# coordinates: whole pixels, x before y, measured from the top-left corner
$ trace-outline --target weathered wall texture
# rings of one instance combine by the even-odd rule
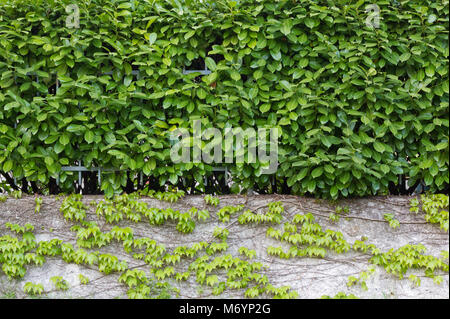
[[[289,285],[298,292],[300,298],[319,298],[323,295],[333,296],[340,291],[353,294],[362,298],[449,298],[449,274],[442,274],[444,280],[440,285],[433,283],[432,279],[425,277],[423,270],[415,272],[421,280],[419,288],[407,279],[410,273],[400,280],[379,267],[367,282],[368,290],[364,291],[358,286],[349,288],[345,285],[349,276],[357,276],[369,266],[369,255],[352,252],[341,254],[328,253],[324,259],[298,258],[285,260],[270,256],[265,252],[268,246],[280,246],[280,242],[266,237],[267,225],[240,225],[237,221],[238,214],[232,216],[229,223],[224,224],[219,221],[215,213],[217,209],[226,205],[245,204],[248,209],[262,211],[267,210],[266,204],[272,201],[283,201],[286,210],[285,217],[290,221],[295,214],[311,212],[324,229],[328,228],[342,232],[346,240],[351,243],[363,236],[368,236],[368,243],[373,243],[383,251],[398,248],[406,244],[423,244],[427,249],[426,254],[438,256],[442,250],[448,251],[449,235],[437,226],[425,223],[422,215],[416,215],[409,212],[409,197],[378,197],[342,201],[338,204],[342,206],[348,205],[350,210],[349,218],[341,218],[337,224],[330,223],[328,219],[330,213],[334,212],[334,207],[325,201],[291,196],[220,196],[220,206],[216,209],[206,205],[202,196],[189,196],[173,204],[147,198],[143,199],[152,207],[172,207],[181,211],[185,211],[194,206],[200,209],[209,208],[211,218],[204,222],[197,222],[196,228],[192,234],[187,235],[177,232],[173,223],[155,227],[143,222],[136,224],[129,222],[120,222],[121,227],[129,226],[133,228],[136,237],[140,236],[151,237],[168,248],[210,239],[214,228],[227,226],[230,232],[228,240],[230,253],[237,256],[239,247],[244,246],[257,251],[256,259],[269,266],[268,270],[263,271],[275,286]],[[3,272],[0,276],[0,296],[15,290],[17,298],[25,297],[21,289],[26,282],[41,283],[48,292],[54,289],[49,277],[61,276],[69,282],[71,289],[66,292],[52,292],[47,295],[52,298],[125,298],[127,287],[117,281],[118,273],[106,276],[93,267],[89,268],[73,264],[67,264],[59,258],[48,258],[43,267],[30,266],[24,279],[19,281],[9,281]],[[25,197],[19,200],[9,199],[4,203],[0,203],[0,235],[7,233],[4,224],[8,222],[23,225],[28,222],[35,226],[35,233],[38,241],[56,238],[75,244],[75,233],[69,230],[73,224],[64,220],[59,210],[61,200],[55,201],[54,197],[45,197],[40,214],[34,214],[34,197]],[[181,298],[212,298],[210,288],[200,287],[195,281],[195,276],[191,276],[186,283],[177,284],[181,291]],[[130,268],[143,262],[135,260],[123,251],[122,246],[113,244],[100,250],[113,253],[121,259],[128,260]],[[393,213],[400,222],[400,227],[394,230],[382,219],[385,213]],[[221,298],[242,298],[245,290],[237,291],[227,289]],[[89,285],[80,285],[78,276],[81,273],[90,279]],[[92,199],[101,200],[100,196],[84,196],[87,205]],[[99,224],[105,232],[112,227],[101,220]],[[92,207],[87,219],[98,220]]]

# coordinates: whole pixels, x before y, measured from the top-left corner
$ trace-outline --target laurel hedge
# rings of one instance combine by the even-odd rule
[[[61,190],[70,190],[77,175],[72,172],[61,172],[62,166],[76,165],[80,159],[85,166],[121,169],[103,176],[101,188],[108,195],[121,191],[130,177],[139,172],[159,185],[199,182],[211,174],[212,167],[222,165],[201,163],[175,164],[170,160],[170,132],[178,127],[191,128],[192,119],[201,119],[204,128],[211,127],[277,127],[279,131],[279,166],[275,176],[261,174],[261,163],[227,164],[235,183],[232,191],[238,191],[238,187],[332,198],[388,193],[392,187],[408,180],[408,186],[423,182],[432,192],[449,188],[449,103],[448,57],[449,1],[418,0],[376,1],[380,11],[379,27],[368,25],[370,1],[323,0],[155,1],[79,0],[80,28],[66,27],[68,1],[4,1],[0,8],[0,169],[4,175],[45,184],[59,176]],[[212,73],[202,76],[197,73],[183,74],[183,70],[204,68],[205,64]]]

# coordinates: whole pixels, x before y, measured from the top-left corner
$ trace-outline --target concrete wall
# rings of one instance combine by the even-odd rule
[[[243,246],[256,251],[256,260],[268,266],[264,272],[274,286],[289,285],[298,292],[300,298],[319,298],[323,295],[333,296],[339,292],[351,293],[361,298],[449,298],[449,273],[441,274],[444,280],[440,285],[433,283],[432,279],[425,277],[423,270],[412,272],[422,280],[418,288],[408,278],[409,272],[402,281],[379,267],[367,282],[368,290],[364,291],[359,286],[348,288],[346,284],[349,276],[357,276],[369,266],[369,255],[350,251],[344,254],[328,253],[324,259],[312,258],[281,259],[266,254],[267,246],[281,246],[280,242],[266,237],[267,225],[240,225],[237,221],[238,214],[232,216],[229,223],[221,223],[215,213],[221,206],[243,204],[246,208],[263,212],[267,210],[266,204],[273,201],[283,201],[285,208],[285,221],[291,220],[295,214],[311,212],[322,227],[341,231],[350,244],[364,236],[383,251],[409,244],[423,244],[427,249],[426,253],[437,257],[443,249],[448,251],[449,235],[437,226],[426,223],[421,214],[417,215],[409,212],[409,197],[376,197],[342,201],[337,204],[343,206],[348,205],[350,214],[335,224],[329,222],[328,217],[335,209],[329,202],[293,196],[231,196],[220,196],[220,204],[218,208],[206,206],[202,196],[189,196],[173,204],[147,198],[143,200],[151,207],[172,207],[183,212],[194,206],[200,209],[209,208],[211,218],[204,222],[198,222],[194,232],[188,235],[177,232],[175,223],[168,223],[162,226],[154,227],[145,222],[135,223],[125,221],[119,224],[123,227],[128,226],[133,228],[135,236],[151,237],[169,249],[181,245],[189,245],[195,242],[211,239],[214,228],[227,226],[230,232],[228,240],[229,247],[228,252],[238,256],[237,250]],[[126,298],[127,287],[117,281],[120,274],[105,275],[96,270],[95,266],[89,267],[66,263],[58,257],[51,258],[41,267],[29,266],[24,279],[11,281],[0,271],[0,296],[15,294],[16,298],[24,298],[23,285],[27,282],[42,283],[46,291],[54,291],[51,276],[62,276],[72,286],[67,292],[50,292],[44,297],[57,298]],[[61,200],[56,201],[54,197],[45,197],[40,214],[34,214],[34,197],[29,196],[18,200],[9,198],[5,203],[0,203],[0,236],[9,233],[3,225],[7,222],[23,225],[28,222],[35,226],[37,241],[58,238],[75,245],[76,235],[69,229],[74,224],[64,220],[59,210]],[[181,290],[180,298],[212,298],[210,289],[195,282],[195,275],[186,282],[179,284],[174,282]],[[113,244],[99,250],[112,253],[121,259],[128,261],[130,267],[138,267],[143,262],[135,260],[125,252],[120,244]],[[400,228],[391,229],[382,217],[391,212],[400,223]],[[244,290],[237,291],[228,289],[220,298],[244,298]],[[98,218],[91,206],[88,216],[88,220],[98,220],[104,232],[112,227]],[[78,277],[80,273],[91,279],[89,285],[80,285]],[[88,204],[92,200],[101,200],[101,196],[85,196],[83,200]],[[150,270],[145,265],[142,270]],[[181,267],[188,268],[182,262]]]

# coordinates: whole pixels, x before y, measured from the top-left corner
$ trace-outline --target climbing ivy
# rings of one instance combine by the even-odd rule
[[[230,220],[231,215],[236,213],[240,211],[244,208],[244,205],[239,205],[235,206],[225,206],[223,207],[217,211],[217,215],[220,221],[223,222],[229,222]]]
[[[60,276],[54,276],[49,279],[53,282],[56,290],[60,290],[64,291],[69,289],[69,285],[67,281],[65,280]]]
[[[449,196],[442,194],[434,194],[430,195],[421,195],[421,205],[422,210],[425,214],[424,218],[428,222],[434,224],[439,224],[441,229],[448,231],[449,227]],[[412,212],[419,213],[419,202],[417,198],[413,198],[410,202],[411,207],[410,210]]]
[[[269,210],[264,214],[258,214],[249,210],[247,210],[239,216],[238,220],[240,224],[253,223],[273,223],[278,224],[281,222],[282,216],[284,209],[281,202],[273,202],[268,204]]]
[[[448,273],[449,267],[448,263],[445,263],[445,254],[439,258],[429,255],[424,255],[426,248],[420,244],[418,245],[406,245],[401,247],[396,250],[392,249],[384,253],[378,252],[374,253],[369,262],[375,265],[383,267],[387,272],[398,276],[401,280],[408,270],[413,269],[424,269],[427,277],[435,278],[435,270],[441,270]]]
[[[215,197],[209,194],[204,196],[204,201],[208,204],[214,206],[216,206],[217,207],[220,201],[218,197]]]
[[[58,257],[67,263],[96,267],[103,275],[118,274],[118,281],[126,286],[128,298],[168,298],[180,295],[180,291],[172,285],[174,281],[183,282],[193,279],[200,287],[208,287],[213,295],[218,296],[229,290],[242,290],[245,297],[252,298],[266,297],[273,298],[297,298],[298,294],[287,286],[277,287],[273,286],[264,272],[268,267],[254,260],[257,252],[243,246],[238,248],[239,257],[229,253],[228,237],[230,232],[228,227],[216,227],[209,241],[195,242],[188,246],[177,246],[169,248],[149,237],[136,237],[131,227],[122,227],[117,223],[126,220],[136,223],[145,222],[145,218],[153,225],[160,225],[167,221],[175,221],[177,230],[183,233],[191,233],[196,227],[186,229],[192,221],[203,222],[209,218],[209,212],[193,207],[183,214],[168,208],[163,210],[150,207],[140,199],[141,194],[135,193],[91,202],[93,207],[86,206],[82,195],[71,195],[64,198],[60,210],[64,218],[75,224],[70,228],[76,234],[76,246],[60,239],[37,241],[31,224],[20,225],[6,222],[5,227],[12,233],[0,236],[0,262],[3,272],[10,278],[23,278],[29,266],[42,266],[48,257]],[[220,222],[230,222],[231,214],[240,214],[234,219],[243,225],[267,224],[266,236],[280,242],[283,246],[269,246],[266,254],[285,259],[294,258],[326,258],[329,252],[344,254],[351,250],[368,255],[368,261],[371,265],[357,276],[349,276],[347,287],[359,286],[367,291],[367,280],[375,271],[377,266],[401,280],[411,270],[421,270],[437,284],[442,283],[443,279],[440,273],[449,273],[448,251],[443,251],[439,257],[424,254],[426,250],[423,245],[407,245],[383,252],[364,237],[351,243],[347,242],[342,233],[322,227],[311,213],[299,213],[291,217],[287,215],[282,202],[276,201],[259,208],[254,212],[244,209],[246,205],[226,206],[215,209]],[[121,244],[125,252],[142,264],[133,267],[113,254],[99,250],[113,243]],[[24,286],[24,293],[31,295],[38,295],[50,292],[44,291],[42,285],[28,282]],[[50,278],[56,291],[70,289],[68,282],[61,275]],[[97,222],[89,221],[88,214],[94,210],[100,219],[111,225],[107,231],[99,227]],[[425,207],[442,207],[449,202],[439,195],[439,201],[433,205],[424,200]],[[419,286],[421,281],[417,275],[409,274],[408,280]],[[90,285],[90,279],[79,273],[80,285]],[[339,292],[335,297],[323,296],[323,298],[356,298]],[[347,214],[349,209],[339,209],[337,214]]]
[[[180,198],[184,197],[185,193],[183,190],[179,190],[175,188],[170,188],[170,191],[165,192],[157,191],[154,190],[148,187],[146,189],[138,191],[139,194],[142,195],[148,196],[155,199],[162,200],[173,203],[173,202],[177,202]]]
[[[355,285],[360,284],[363,290],[367,291],[368,289],[366,281],[375,271],[375,267],[371,266],[367,269],[367,270],[360,273],[358,277],[351,276],[348,278],[347,285],[349,287],[351,287]]]
[[[324,295],[320,298],[323,299],[359,299],[358,297],[352,294],[348,294],[348,295],[343,292],[340,292],[335,295],[336,296],[331,297],[327,295]]]
[[[36,197],[35,200],[35,213],[39,213],[40,211],[43,200],[41,197]]]
[[[33,295],[41,295],[44,291],[43,285],[41,284],[35,284],[30,282],[26,282],[23,288],[23,290],[26,294]]]
[[[86,207],[82,202],[81,200],[82,196],[81,194],[72,194],[64,199],[60,208],[60,213],[61,211],[63,215],[66,220],[70,220],[81,221],[86,217]]]
[[[389,223],[389,227],[393,228],[394,229],[398,228],[400,226],[400,222],[394,218],[394,214],[393,214],[388,213],[384,214],[383,218]]]
[[[84,276],[83,274],[79,274],[79,278],[80,284],[85,285],[89,284],[90,281],[88,277]]]

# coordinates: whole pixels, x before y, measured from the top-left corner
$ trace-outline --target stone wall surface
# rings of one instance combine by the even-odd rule
[[[248,209],[261,213],[267,212],[267,204],[274,201],[282,201],[285,207],[284,218],[289,222],[296,213],[312,213],[323,228],[342,232],[346,240],[351,244],[365,235],[368,243],[375,244],[382,252],[409,244],[423,244],[427,249],[426,254],[438,257],[442,250],[449,251],[449,234],[437,226],[426,223],[421,213],[415,214],[408,211],[411,197],[401,196],[374,197],[339,201],[337,205],[349,207],[349,215],[335,223],[329,222],[329,215],[335,211],[336,203],[295,196],[269,195],[241,196],[235,195],[219,196],[221,202],[217,208],[206,205],[203,196],[188,196],[175,203],[169,203],[149,198],[142,198],[150,207],[171,208],[185,212],[194,206],[200,209],[209,209],[211,217],[203,222],[197,222],[195,230],[190,235],[177,232],[175,223],[169,222],[161,226],[152,226],[143,221],[138,223],[123,221],[118,224],[122,227],[128,226],[133,229],[135,237],[149,237],[166,246],[168,250],[181,245],[189,245],[201,241],[210,241],[215,227],[226,227],[229,231],[227,252],[239,257],[238,248],[244,246],[257,252],[254,261],[258,261],[269,267],[262,271],[274,286],[288,285],[298,292],[299,298],[319,298],[324,295],[334,296],[338,292],[351,293],[361,298],[449,298],[449,273],[442,273],[443,280],[441,284],[434,283],[432,279],[425,276],[423,270],[408,272],[402,281],[379,266],[367,282],[368,290],[364,291],[360,286],[347,287],[348,276],[357,276],[369,266],[370,255],[351,251],[341,254],[329,252],[325,258],[301,258],[281,259],[267,254],[267,246],[283,246],[280,242],[267,237],[266,230],[270,225],[239,224],[237,220],[238,214],[232,215],[230,222],[221,223],[215,213],[221,206],[243,204]],[[26,282],[42,283],[47,294],[42,298],[126,298],[127,287],[118,281],[119,274],[104,275],[93,266],[69,264],[57,256],[48,258],[43,266],[28,266],[24,279],[10,281],[0,269],[0,296],[13,296],[24,299],[23,286]],[[7,222],[23,225],[28,222],[34,226],[37,241],[59,238],[76,246],[76,233],[69,229],[75,224],[65,220],[59,210],[62,200],[53,196],[43,197],[43,204],[40,213],[34,213],[34,196],[25,196],[21,199],[9,199],[4,203],[0,203],[0,236],[11,233],[4,227]],[[170,281],[180,289],[180,298],[215,298],[208,287],[198,285],[193,274],[186,282]],[[103,252],[109,252],[128,262],[129,267],[146,270],[150,268],[124,251],[121,244],[116,243],[99,249]],[[72,287],[66,292],[55,291],[50,279],[54,276],[62,276]],[[87,220],[96,220],[103,231],[109,230],[113,227],[96,215],[94,207],[90,206]],[[391,229],[383,217],[387,212],[393,214],[400,223],[400,228]],[[245,290],[227,290],[219,298],[243,298]],[[421,285],[417,286],[407,278],[411,274],[416,274],[421,280]],[[78,277],[79,273],[91,279],[89,285],[81,285]],[[100,201],[102,196],[86,196],[82,199],[87,205],[93,200]],[[181,270],[185,271],[188,263],[180,263]],[[281,224],[273,227],[282,229]]]

